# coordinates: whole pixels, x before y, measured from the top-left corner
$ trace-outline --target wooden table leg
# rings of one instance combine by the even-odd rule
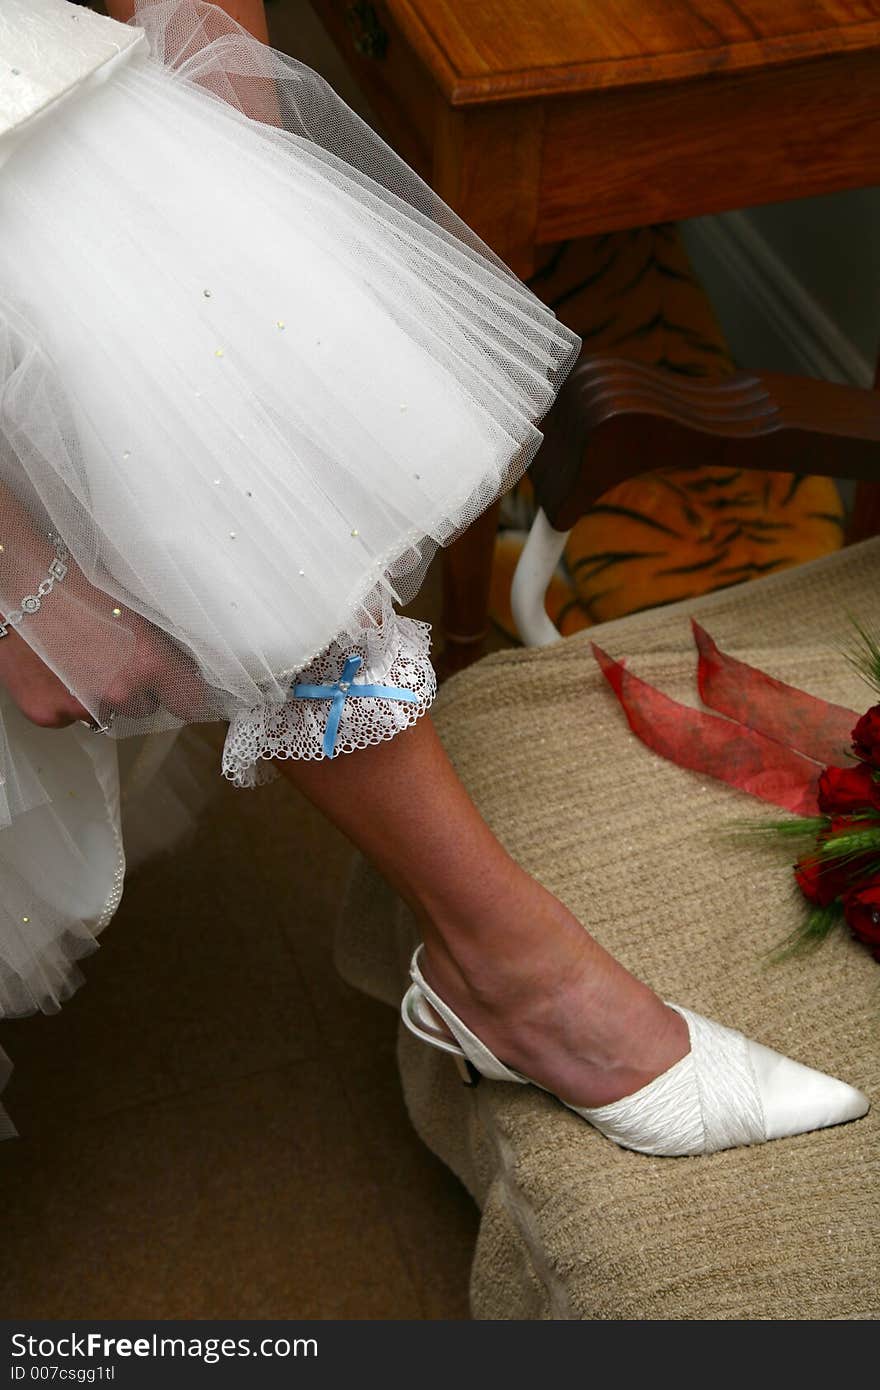
[[[488,629],[489,594],[496,533],[498,524],[499,504],[495,503],[489,507],[443,555],[442,625],[443,647],[437,662],[438,674],[442,680],[473,663],[482,653]]]
[[[523,279],[533,272],[543,117],[540,104],[455,111],[439,103],[434,146],[433,188]],[[452,674],[480,658],[488,625],[489,590],[498,514],[497,504],[488,509],[443,556],[443,608],[441,622],[443,646],[437,663],[441,676]]]

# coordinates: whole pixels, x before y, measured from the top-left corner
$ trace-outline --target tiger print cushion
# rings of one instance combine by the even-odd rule
[[[843,511],[832,479],[688,465],[684,458],[680,466],[631,478],[602,497],[574,528],[564,553],[571,585],[557,581],[547,607],[563,633],[672,601],[712,591],[825,555],[843,544]],[[531,282],[535,291],[584,339],[584,352],[617,355],[664,367],[691,378],[729,375],[735,367],[711,305],[692,268],[679,232],[673,226],[658,226],[564,243],[551,251]],[[499,545],[497,594],[502,590],[519,548],[509,540]],[[520,508],[529,507],[530,489],[527,480],[519,489]],[[509,631],[510,616],[496,604],[496,618]]]
[[[716,590],[824,555],[842,545],[844,517],[831,479],[754,471],[682,467],[628,480],[601,499],[575,527],[565,553],[574,591],[590,623],[598,623],[637,611]]]

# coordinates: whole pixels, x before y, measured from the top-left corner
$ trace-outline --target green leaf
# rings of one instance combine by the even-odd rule
[[[839,900],[825,907],[816,906],[811,909],[803,924],[779,945],[767,953],[771,962],[776,963],[817,949],[837,926],[844,921],[843,907]]]
[[[849,614],[849,620],[858,635],[858,641],[852,649],[842,652],[846,659],[879,696],[880,694],[880,635],[864,627],[853,615]]]
[[[824,839],[818,846],[819,857],[844,859],[862,855],[876,850],[880,854],[880,828],[839,832]]]
[[[805,838],[814,839],[821,833],[829,828],[831,823],[830,818],[825,816],[799,817],[783,820],[748,820],[732,822],[728,827],[729,833],[735,836],[749,836],[762,837],[771,836],[794,839]]]

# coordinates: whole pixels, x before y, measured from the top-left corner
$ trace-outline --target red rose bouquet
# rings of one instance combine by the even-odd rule
[[[880,961],[880,704],[874,705],[861,717],[852,730],[852,755],[857,761],[852,767],[826,766],[818,780],[817,799],[820,815],[808,826],[798,827],[816,834],[813,846],[801,855],[795,866],[795,879],[812,909],[798,940],[821,941],[842,917],[854,936]]]
[[[685,767],[712,776],[796,814],[791,820],[748,823],[744,830],[808,842],[794,865],[795,881],[811,908],[804,923],[784,949],[816,945],[841,923],[880,960],[880,703],[862,715],[801,692],[722,652],[704,630],[692,624],[699,655],[698,684],[703,703],[718,713],[711,714],[674,702],[594,645],[594,652],[635,733],[655,751]],[[857,626],[860,644],[848,659],[880,695],[880,641]]]

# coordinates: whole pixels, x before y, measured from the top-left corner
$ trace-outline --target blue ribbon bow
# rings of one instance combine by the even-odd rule
[[[330,700],[330,708],[322,746],[325,756],[333,758],[342,713],[348,697],[366,697],[393,699],[415,704],[418,698],[413,691],[402,688],[368,684],[353,685],[354,677],[364,661],[360,655],[350,655],[346,660],[339,680],[333,685],[296,684],[292,689],[293,698]]]

